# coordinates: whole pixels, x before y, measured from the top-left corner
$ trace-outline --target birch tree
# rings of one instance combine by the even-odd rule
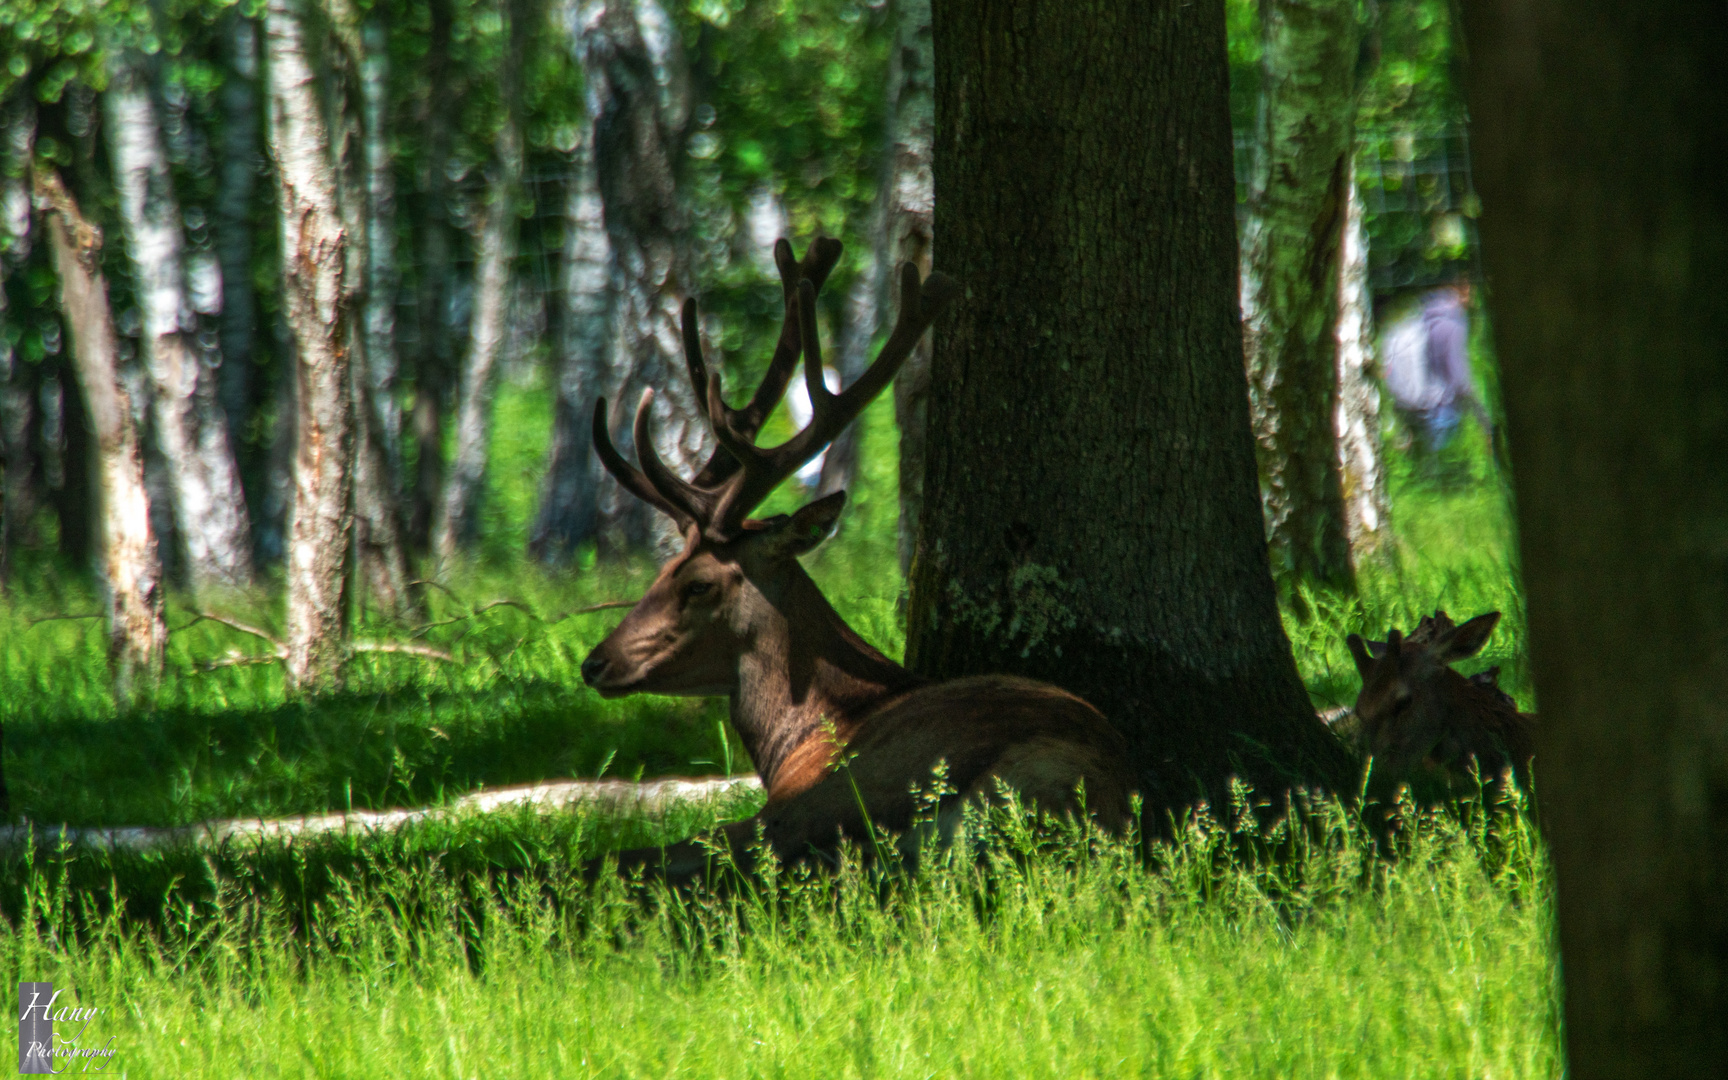
[[[892,150],[888,213],[888,250],[890,267],[911,261],[923,275],[931,270],[933,255],[934,190],[932,160],[935,119],[934,91],[935,63],[931,22],[931,0],[895,0],[893,18],[897,44],[891,54],[889,102]],[[899,547],[902,573],[909,573],[914,543],[920,529],[925,475],[932,338],[926,336],[908,358],[894,383],[894,404],[900,432],[899,484],[900,514]]]
[[[1363,203],[1354,179],[1349,184],[1339,263],[1337,335],[1337,406],[1334,420],[1345,534],[1354,568],[1380,553],[1390,537],[1390,522],[1380,443],[1379,390],[1374,378],[1374,325],[1368,277],[1368,241],[1363,222]]]
[[[557,563],[568,559],[580,544],[594,537],[600,474],[592,453],[591,418],[610,366],[616,268],[607,234],[589,125],[576,149],[565,215],[566,237],[563,251],[561,299],[564,304],[551,437],[536,519],[530,537],[529,552],[542,562]]]
[[[352,501],[355,428],[350,364],[355,298],[346,283],[349,238],[339,204],[329,136],[300,0],[268,0],[265,13],[271,148],[277,164],[284,278],[282,302],[297,354],[295,448],[287,562],[287,676],[292,689],[311,689],[334,679],[342,661],[348,614],[347,571],[353,537]]]
[[[187,291],[182,220],[170,173],[159,111],[153,97],[150,74],[139,52],[121,48],[111,55],[109,87],[105,94],[108,144],[142,320],[142,350],[150,378],[152,430],[166,466],[174,517],[194,592],[243,585],[251,579],[250,526],[225,417],[219,408],[216,368],[201,353],[195,341],[196,321]]]
[[[1271,0],[1261,6],[1265,35],[1258,142],[1259,162],[1251,191],[1243,260],[1244,337],[1265,516],[1275,575],[1290,583],[1306,582],[1338,589],[1354,589],[1335,418],[1340,410],[1338,340],[1339,256],[1352,184],[1351,158],[1355,104],[1354,74],[1360,37],[1356,0]]]
[[[433,553],[446,561],[474,537],[488,453],[492,380],[504,334],[518,221],[515,202],[519,196],[524,154],[521,126],[522,73],[530,24],[529,5],[521,0],[501,0],[506,43],[498,73],[502,111],[495,147],[495,158],[478,232],[476,297],[468,350],[461,371],[457,413],[455,453],[444,486],[443,499],[433,536]]]
[[[656,0],[601,0],[584,4],[576,12],[576,43],[585,78],[588,117],[594,132],[594,157],[608,239],[618,270],[613,333],[613,372],[604,391],[615,412],[610,420],[623,453],[634,452],[626,417],[646,387],[655,388],[653,427],[662,459],[688,476],[698,471],[711,452],[711,439],[685,374],[679,326],[681,299],[693,290],[687,237],[689,224],[676,174],[690,115],[688,80],[676,31]],[[608,476],[602,479],[599,502],[602,538],[614,546],[631,547],[653,536],[662,548],[678,542],[672,527]]]
[[[39,171],[35,177],[36,202],[46,221],[78,378],[96,445],[99,540],[98,570],[102,582],[108,642],[108,656],[116,701],[124,708],[145,694],[159,675],[167,633],[164,613],[162,567],[152,530],[144,482],[143,449],[133,418],[136,411],[119,373],[119,349],[105,279],[100,270],[101,231],[84,217],[56,174]]]

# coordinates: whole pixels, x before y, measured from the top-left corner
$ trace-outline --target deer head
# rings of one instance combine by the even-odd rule
[[[879,356],[854,384],[835,394],[824,383],[821,347],[817,336],[815,298],[842,251],[838,240],[818,239],[798,264],[784,239],[773,249],[785,296],[786,321],[767,372],[747,407],[734,410],[723,400],[719,375],[710,371],[703,354],[693,300],[683,306],[682,329],[688,372],[720,448],[693,480],[684,480],[657,457],[649,428],[653,390],[645,391],[635,416],[634,437],[640,468],[625,461],[608,434],[606,401],[596,403],[593,438],[602,462],[624,487],[674,519],[685,534],[685,550],[666,563],[637,605],[581,665],[585,681],[608,697],[642,691],[681,695],[725,695],[737,690],[741,660],[756,646],[767,621],[819,595],[796,561],[830,534],[844,505],[844,491],[816,500],[796,512],[758,521],[747,516],[782,482],[825,448],[887,385],[958,286],[939,272],[922,281],[911,263],[902,267],[899,317]],[[755,446],[755,436],[784,391],[800,352],[813,413],[810,423],[777,448]]]
[[[1450,664],[1475,654],[1488,639],[1500,618],[1500,612],[1485,613],[1456,626],[1443,611],[1424,618],[1407,638],[1394,628],[1385,642],[1366,641],[1354,633],[1346,640],[1363,681],[1355,708],[1355,738],[1362,754],[1374,758],[1377,774],[1393,782],[1423,779],[1454,793],[1468,789],[1472,758],[1484,780],[1498,776],[1508,765],[1522,770],[1530,756],[1533,719],[1517,711],[1512,699],[1497,688],[1492,672],[1467,678],[1452,670]]]

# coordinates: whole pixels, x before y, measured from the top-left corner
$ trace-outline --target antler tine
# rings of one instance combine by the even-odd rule
[[[604,466],[626,489],[674,519],[682,530],[686,530],[696,521],[687,511],[675,505],[662,495],[641,471],[624,459],[612,442],[608,430],[608,410],[606,398],[602,397],[597,400],[593,420],[593,441]]]
[[[801,281],[798,286],[798,320],[803,347],[805,380],[813,418],[822,415],[835,397],[826,386],[821,343],[816,323],[815,290],[808,281]]]
[[[840,240],[824,237],[813,240],[802,261],[795,259],[789,242],[782,238],[774,245],[774,257],[781,278],[784,308],[784,320],[774,353],[762,380],[748,404],[741,409],[726,409],[734,430],[741,439],[752,440],[783,395],[801,350],[801,337],[797,311],[799,283],[807,279],[818,292],[831,274],[844,248]],[[715,453],[693,481],[700,487],[711,488],[737,472],[740,459],[728,451],[720,450]],[[697,383],[696,390],[699,400],[706,393],[705,383]]]
[[[705,526],[712,520],[717,493],[703,490],[682,479],[659,458],[651,437],[650,422],[654,391],[645,389],[636,413],[633,430],[638,460],[649,484],[668,502],[672,503],[689,520]],[[684,521],[680,521],[681,526],[688,527]]]
[[[743,467],[743,476],[720,493],[712,528],[723,535],[731,530],[782,481],[822,450],[884,389],[942,309],[959,292],[958,282],[938,272],[921,282],[916,267],[909,263],[903,265],[901,303],[896,325],[880,354],[862,376],[835,396],[821,383],[820,354],[814,327],[814,289],[800,285],[800,324],[807,323],[801,335],[806,341],[806,376],[811,394],[813,417],[811,423],[782,445],[766,450],[751,445]],[[808,361],[813,353],[817,364]]]

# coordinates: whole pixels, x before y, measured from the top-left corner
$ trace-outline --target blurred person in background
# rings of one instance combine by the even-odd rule
[[[1462,278],[1424,293],[1417,310],[1393,322],[1382,334],[1382,372],[1399,420],[1413,437],[1419,470],[1431,474],[1437,470],[1439,453],[1451,442],[1466,412],[1475,418],[1493,451],[1497,449],[1497,432],[1472,378],[1469,355],[1471,283]]]

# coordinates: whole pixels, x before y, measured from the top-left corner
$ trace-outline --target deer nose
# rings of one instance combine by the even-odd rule
[[[591,686],[595,685],[604,672],[608,665],[608,661],[597,650],[582,662],[580,669],[584,682]]]

